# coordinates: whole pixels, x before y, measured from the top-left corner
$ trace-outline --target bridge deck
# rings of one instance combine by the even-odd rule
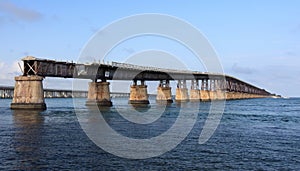
[[[148,81],[171,80],[222,80],[227,81],[233,86],[237,85],[241,85],[243,90],[249,89],[253,89],[262,94],[271,94],[266,91],[255,86],[238,79],[231,76],[220,74],[193,71],[181,70],[175,70],[159,68],[151,67],[146,67],[128,64],[113,62],[110,64],[93,63],[91,64],[79,64],[71,62],[64,62],[52,60],[35,58],[35,57],[28,56],[23,58],[24,64],[24,68],[23,75],[38,75],[44,77],[52,77],[75,78],[96,80],[101,79],[102,81],[111,80],[144,80]],[[228,85],[230,91],[231,89],[231,85]]]

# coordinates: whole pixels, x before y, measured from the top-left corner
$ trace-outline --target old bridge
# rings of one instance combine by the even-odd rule
[[[108,80],[133,80],[130,90],[129,103],[134,104],[149,104],[146,81],[158,81],[157,95],[156,100],[160,101],[173,102],[171,92],[170,81],[177,81],[175,101],[182,101],[194,100],[199,101],[224,100],[238,99],[259,98],[274,96],[265,90],[252,85],[236,78],[226,75],[192,71],[166,69],[151,67],[145,67],[134,65],[114,62],[110,64],[93,63],[91,64],[78,64],[71,62],[61,62],[52,60],[35,58],[36,57],[28,56],[23,59],[23,75],[15,77],[16,81],[13,100],[11,104],[11,109],[46,109],[46,105],[44,99],[44,93],[42,81],[44,77],[58,77],[69,78],[88,79],[92,80],[89,84],[88,95],[86,105],[112,106],[109,84]],[[190,91],[188,93],[187,81],[191,81]]]

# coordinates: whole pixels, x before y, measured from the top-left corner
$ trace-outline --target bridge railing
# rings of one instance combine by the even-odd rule
[[[168,69],[155,67],[147,66],[143,66],[131,64],[115,62],[114,63],[113,61],[111,66],[121,68],[128,69],[132,69],[146,71],[154,71],[158,72],[173,73],[188,73],[192,74],[194,72],[187,70],[182,70]]]

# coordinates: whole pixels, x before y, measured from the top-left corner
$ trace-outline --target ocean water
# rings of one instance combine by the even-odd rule
[[[116,156],[103,150],[90,140],[79,124],[72,99],[46,99],[48,109],[42,112],[34,111],[13,111],[8,108],[12,99],[0,99],[0,170],[300,170],[300,98],[280,99],[256,99],[227,101],[224,113],[218,127],[211,138],[205,144],[198,144],[198,139],[209,111],[210,103],[206,102],[181,104],[173,103],[165,108],[160,118],[149,124],[134,124],[117,114],[121,110],[129,113],[139,109],[142,113],[151,111],[153,115],[161,111],[161,104],[156,104],[154,99],[151,99],[151,105],[146,108],[140,109],[127,104],[127,98],[112,99],[115,106],[102,112],[104,118],[114,130],[125,136],[137,139],[149,138],[157,136],[168,130],[175,122],[182,108],[191,109],[195,107],[201,107],[196,116],[196,122],[191,131],[183,141],[173,149],[159,156],[146,159],[128,159]],[[84,105],[85,99],[77,99],[80,111],[84,113],[89,111]]]

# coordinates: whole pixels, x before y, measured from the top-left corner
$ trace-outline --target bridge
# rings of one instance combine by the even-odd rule
[[[129,64],[114,62],[108,64],[98,63],[84,64],[43,59],[28,56],[23,59],[23,75],[15,77],[15,88],[13,100],[11,104],[11,109],[46,109],[46,105],[44,99],[44,91],[42,82],[45,77],[56,77],[80,79],[87,79],[92,80],[89,85],[86,105],[108,106],[112,106],[110,89],[108,80],[130,80],[134,83],[130,87],[129,104],[149,104],[146,81],[158,81],[156,101],[173,102],[171,91],[170,81],[177,81],[175,100],[180,102],[189,100],[196,101],[228,100],[237,99],[260,98],[275,96],[263,89],[262,89],[231,76],[221,74],[184,70],[165,69],[161,68],[140,66]],[[189,92],[186,81],[191,81],[190,91]]]
[[[53,89],[44,89],[44,98],[76,98],[87,97],[87,91],[75,90],[71,90]],[[0,86],[0,98],[5,99],[9,98],[13,98],[14,96],[14,87],[12,86]]]
[[[87,98],[88,91],[82,90],[72,90],[54,89],[44,89],[44,98]],[[13,98],[14,94],[14,87],[12,86],[0,86],[0,99],[6,99]],[[115,92],[111,92],[113,93],[110,93],[111,98],[120,97],[129,97],[129,93]]]

